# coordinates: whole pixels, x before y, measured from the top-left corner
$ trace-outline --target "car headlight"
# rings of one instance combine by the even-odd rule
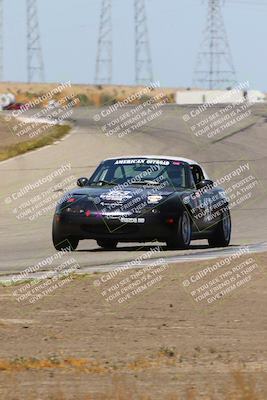
[[[160,202],[163,198],[163,196],[159,195],[149,195],[147,198],[147,203],[150,204],[156,204]]]

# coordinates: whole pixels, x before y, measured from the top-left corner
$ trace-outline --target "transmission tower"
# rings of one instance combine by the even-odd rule
[[[3,79],[3,46],[4,48],[3,41],[3,0],[0,0],[0,81],[4,80]]]
[[[40,35],[38,17],[37,0],[26,0],[27,14],[27,62],[28,78],[28,82],[32,82],[36,80],[41,82],[44,81],[44,67],[42,53]]]
[[[211,89],[219,89],[233,86],[236,82],[236,76],[230,48],[228,41],[223,19],[221,8],[222,2],[221,0],[208,0],[208,13],[206,25],[204,32],[203,39],[197,59],[197,63],[194,73],[194,81],[193,85]]]
[[[95,79],[95,83],[106,83],[110,84],[112,80],[112,6],[111,4],[112,0],[102,0],[99,31],[98,43],[96,64]]]
[[[148,30],[146,13],[145,0],[134,0],[135,14],[135,71],[136,69],[135,76],[136,84],[147,84],[153,81],[153,76],[151,55],[150,51]]]

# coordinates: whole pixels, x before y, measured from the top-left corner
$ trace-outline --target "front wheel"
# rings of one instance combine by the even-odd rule
[[[73,251],[77,248],[79,243],[79,239],[71,237],[63,236],[58,230],[55,220],[53,221],[52,234],[52,238],[53,244],[56,250],[61,251]]]
[[[167,240],[167,247],[173,249],[188,249],[190,245],[192,233],[192,227],[190,217],[187,211],[183,211],[183,212],[178,221],[178,227],[177,234],[173,237]]]
[[[210,246],[213,247],[226,247],[229,245],[231,238],[231,218],[230,211],[228,210],[224,212],[223,211],[221,218],[221,219],[212,235],[208,240]]]
[[[53,235],[53,244],[56,250],[61,251],[74,251],[78,247],[79,241],[78,239],[74,238],[70,238],[54,237]]]
[[[110,239],[103,239],[101,240],[97,240],[97,243],[99,247],[106,249],[115,249],[118,243],[118,241]]]

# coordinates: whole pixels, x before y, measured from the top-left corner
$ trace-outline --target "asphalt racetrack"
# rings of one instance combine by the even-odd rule
[[[106,136],[107,124],[116,125],[116,119],[132,108],[128,107],[114,111],[107,117],[102,116],[103,109],[76,109],[73,114],[74,126],[70,135],[55,144],[0,163],[1,227],[0,256],[0,270],[1,274],[21,271],[56,253],[51,242],[51,226],[54,209],[52,208],[37,217],[32,210],[32,219],[23,216],[23,210],[35,205],[38,194],[45,200],[51,187],[69,177],[74,180],[79,177],[90,175],[101,160],[109,157],[127,155],[143,155],[147,154],[177,156],[195,159],[204,166],[211,179],[221,179],[231,174],[231,185],[235,182],[257,182],[250,190],[251,195],[233,207],[232,212],[233,231],[231,245],[229,249],[209,249],[206,241],[193,242],[189,251],[166,251],[165,244],[161,244],[162,251],[159,256],[182,261],[220,256],[236,250],[237,246],[252,245],[251,249],[262,251],[266,250],[267,234],[267,195],[266,167],[267,155],[267,118],[263,106],[253,107],[250,115],[244,120],[209,138],[200,129],[202,125],[196,127],[197,119],[183,121],[194,107],[183,108],[172,105],[159,107],[157,116],[133,132],[120,137],[115,133]],[[73,255],[83,270],[100,270],[108,265],[116,265],[135,258],[151,245],[134,243],[126,244],[120,243],[115,251],[106,251],[99,248],[94,240],[81,241]],[[208,109],[200,115],[198,122],[219,111],[218,107]],[[62,175],[55,177],[51,183],[44,178],[59,170],[62,166],[66,169]],[[38,188],[23,190],[29,185],[37,182],[42,178],[43,182]],[[242,170],[242,175],[233,176],[233,171]],[[65,189],[58,189],[58,195],[62,195]],[[239,188],[245,186],[241,183]]]

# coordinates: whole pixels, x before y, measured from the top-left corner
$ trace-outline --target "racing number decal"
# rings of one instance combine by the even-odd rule
[[[213,209],[212,205],[212,201],[210,197],[211,196],[204,196],[204,219],[205,223],[208,223],[212,221],[212,209]]]

